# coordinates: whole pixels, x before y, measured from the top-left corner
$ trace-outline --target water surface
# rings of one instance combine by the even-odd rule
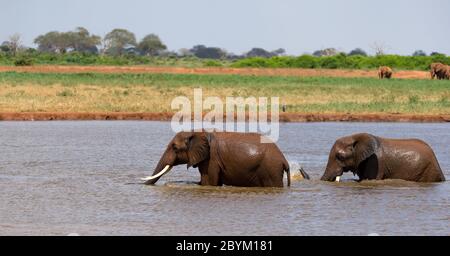
[[[48,122],[0,122],[0,235],[66,235],[72,233],[83,235],[366,235],[372,233],[383,235],[450,235],[450,182],[431,184],[423,184],[400,181],[381,181],[353,182],[351,173],[344,175],[344,183],[330,183],[318,181],[326,164],[329,151],[336,138],[358,132],[368,132],[381,136],[403,138],[415,137],[423,139],[433,147],[447,180],[450,179],[450,124],[378,123],[293,123],[281,124],[279,147],[292,164],[301,164],[311,177],[311,181],[293,181],[291,188],[268,188],[203,187],[193,184],[200,179],[197,169],[186,170],[186,166],[177,166],[159,181],[155,187],[127,183],[138,182],[140,177],[150,175],[160,156],[173,135],[168,122],[120,121],[52,121]]]

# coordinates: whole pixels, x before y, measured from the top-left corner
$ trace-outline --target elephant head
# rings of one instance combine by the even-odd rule
[[[161,176],[168,172],[174,165],[187,164],[188,169],[191,166],[196,167],[201,162],[209,159],[210,153],[210,148],[209,144],[211,135],[205,132],[178,132],[170,142],[154,170],[153,175],[142,179],[145,184],[153,184],[157,182]]]
[[[338,139],[333,146],[330,152],[328,162],[324,173],[320,180],[327,181],[339,181],[341,175],[345,172],[352,171],[353,173],[357,172],[359,166],[366,160],[377,152],[379,144],[376,138],[372,135],[365,133],[360,133]]]

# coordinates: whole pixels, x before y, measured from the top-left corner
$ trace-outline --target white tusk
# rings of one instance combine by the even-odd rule
[[[337,182],[339,182],[341,177],[342,176],[337,176],[335,180]]]
[[[146,177],[145,178],[141,178],[142,181],[147,181],[157,178],[161,176],[167,172],[171,169],[171,166],[170,165],[166,165],[164,169],[162,171],[155,175]]]

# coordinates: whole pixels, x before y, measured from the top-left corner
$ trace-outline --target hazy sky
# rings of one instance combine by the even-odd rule
[[[450,55],[450,0],[306,0],[222,0],[159,0],[79,0],[75,1],[53,0],[15,0],[13,1],[2,1],[0,11],[0,42],[6,40],[12,33],[21,33],[25,45],[32,46],[33,38],[52,30],[67,31],[79,26],[85,27],[92,33],[103,36],[114,28],[124,28],[134,32],[139,40],[148,33],[157,33],[170,50],[189,48],[196,44],[221,47],[238,54],[247,51],[253,47],[260,47],[270,50],[284,47],[288,54],[299,54],[329,47],[333,47],[346,52],[359,46],[372,54],[371,46],[375,41],[388,46],[387,52],[407,55],[418,49],[428,52],[437,51]]]

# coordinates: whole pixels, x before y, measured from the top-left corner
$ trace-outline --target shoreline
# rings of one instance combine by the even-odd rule
[[[174,113],[162,112],[164,113],[134,112],[0,112],[0,121],[58,121],[63,120],[72,121],[81,120],[79,121],[98,120],[132,120],[155,121],[170,121]],[[450,114],[434,115],[395,114],[384,113],[364,114],[338,114],[302,113],[279,113],[279,122],[422,122],[439,123],[450,122]]]

